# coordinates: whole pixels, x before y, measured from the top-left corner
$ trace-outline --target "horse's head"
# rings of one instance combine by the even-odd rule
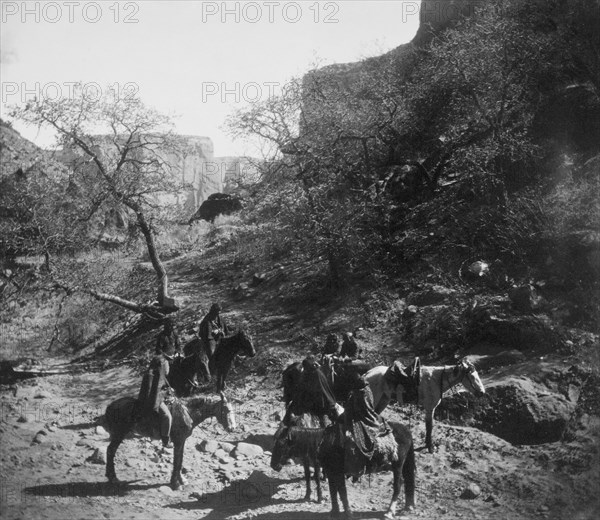
[[[479,397],[485,394],[485,388],[473,364],[465,358],[464,358],[456,364],[455,370],[462,372],[462,384],[470,392]]]
[[[271,462],[270,464],[272,469],[279,472],[285,463],[290,457],[291,445],[289,435],[289,427],[283,424],[282,423],[274,435],[274,446],[272,451]]]
[[[232,404],[227,400],[223,392],[220,392],[221,402],[221,407],[220,414],[217,415],[219,423],[228,431],[233,431],[236,427],[236,421],[234,412]]]
[[[248,357],[255,357],[256,353],[251,337],[246,331],[242,329],[236,335],[238,340],[239,348],[239,354],[244,355]]]

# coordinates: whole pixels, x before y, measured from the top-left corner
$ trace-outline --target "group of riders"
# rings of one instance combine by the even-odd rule
[[[355,470],[349,468],[348,473],[360,474],[373,453],[375,446],[376,438],[390,433],[387,423],[376,411],[372,392],[361,368],[368,365],[360,359],[361,352],[352,333],[343,333],[341,348],[336,334],[330,334],[326,339],[319,362],[314,355],[310,355],[302,361],[301,373],[296,389],[295,396],[288,405],[283,422],[285,426],[292,426],[296,416],[308,413],[318,416],[323,427],[329,423],[339,426],[338,430],[351,440],[356,452],[353,463]],[[397,361],[388,369],[389,377],[402,384],[404,391],[404,403],[412,402],[416,403],[419,383],[419,362],[418,357],[411,367],[406,367]],[[332,384],[336,377],[343,380],[343,401],[340,405],[340,392],[334,392],[334,388],[339,391],[339,385]]]
[[[164,401],[163,387],[168,386],[167,378],[170,365],[176,358],[183,356],[180,340],[172,320],[168,318],[164,323],[163,328],[157,338],[155,352],[143,377],[138,397],[138,408],[136,414],[140,417],[154,416],[158,415],[160,427],[160,435],[164,447],[169,446],[172,420],[171,414],[168,407]],[[196,333],[200,342],[201,347],[208,359],[212,358],[219,341],[228,334],[228,328],[220,316],[221,306],[217,303],[213,303],[206,315],[199,321]]]
[[[288,406],[283,423],[290,425],[293,417],[307,412],[322,418],[325,422],[336,423],[351,436],[360,453],[367,459],[372,453],[376,437],[387,433],[387,427],[375,410],[372,393],[366,380],[359,370],[348,370],[344,382],[347,398],[340,405],[333,390],[332,379],[336,371],[355,366],[361,362],[361,353],[353,333],[342,333],[341,345],[337,334],[330,334],[326,339],[319,362],[314,355],[310,355],[302,361],[301,373],[294,399]],[[172,320],[167,318],[157,338],[155,352],[143,377],[138,397],[137,417],[158,416],[163,447],[169,446],[172,418],[168,407],[164,401],[163,387],[168,386],[167,378],[170,365],[177,357],[183,356],[181,343]],[[220,315],[221,307],[218,303],[213,303],[208,312],[198,323],[196,333],[207,359],[212,359],[219,341],[228,334],[228,329]],[[407,395],[415,398],[419,382],[415,375],[419,371],[396,363],[390,370],[394,370],[396,381],[399,375]]]

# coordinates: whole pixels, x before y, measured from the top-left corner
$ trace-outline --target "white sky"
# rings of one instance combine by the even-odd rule
[[[280,85],[293,76],[302,75],[316,64],[345,63],[380,54],[410,40],[418,28],[418,0],[353,0],[288,2],[284,0],[210,2],[197,0],[178,1],[160,0],[114,1],[0,1],[2,12],[0,74],[2,86],[2,117],[6,118],[6,105],[19,104],[29,91],[52,97],[69,97],[69,83],[80,81],[86,84],[116,85],[122,93],[134,88],[144,102],[176,117],[176,128],[179,133],[210,136],[215,144],[215,156],[255,154],[256,150],[242,142],[232,142],[223,127],[225,117],[236,107],[269,94],[269,81]],[[49,135],[15,124],[22,135],[42,146],[52,143]]]

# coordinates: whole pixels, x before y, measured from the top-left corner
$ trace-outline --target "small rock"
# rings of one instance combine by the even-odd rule
[[[232,455],[237,459],[243,456],[250,458],[260,457],[263,453],[263,448],[257,445],[241,442],[239,442]]]
[[[154,455],[150,457],[150,461],[154,463],[159,463],[160,461],[160,457],[156,454],[154,454]]]
[[[87,461],[95,464],[106,464],[107,460],[106,455],[106,447],[103,446],[96,449],[92,455],[87,459]]]
[[[29,418],[27,416],[23,415],[21,415],[17,420],[17,422],[22,423],[24,423],[29,422]]]
[[[219,448],[223,450],[228,454],[229,454],[235,449],[235,445],[231,443],[225,442],[219,442]]]
[[[159,491],[168,496],[172,496],[174,495],[174,491],[168,486],[160,486],[159,489]]]
[[[57,428],[57,423],[55,422],[51,423],[46,423],[45,426],[46,429],[51,432],[55,432]]]
[[[88,441],[84,439],[79,439],[81,440],[77,441],[75,445],[78,446],[89,446],[89,445]]]
[[[49,393],[43,390],[39,390],[34,396],[35,399],[42,399],[49,398],[51,397]]]
[[[100,425],[98,425],[97,427],[96,425],[95,432],[98,436],[99,435],[107,437],[109,436],[109,434],[105,428]]]
[[[41,444],[43,441],[43,437],[39,435],[36,435],[32,441],[32,445],[35,444]]]
[[[197,450],[202,452],[209,453],[215,453],[219,448],[219,444],[217,441],[211,440],[203,440],[201,443],[196,446]]]
[[[465,488],[460,496],[460,498],[467,499],[472,499],[476,498],[481,494],[481,490],[479,486],[475,484],[471,483],[473,484],[470,484]]]
[[[212,455],[216,458],[222,463],[228,463],[230,459],[228,454],[225,450],[221,449],[219,449]]]

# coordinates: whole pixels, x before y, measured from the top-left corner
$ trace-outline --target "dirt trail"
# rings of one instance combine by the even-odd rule
[[[189,483],[181,491],[173,492],[168,487],[172,459],[170,450],[162,450],[158,441],[137,438],[125,441],[117,455],[117,472],[124,484],[112,486],[104,479],[104,465],[88,461],[96,448],[107,445],[106,433],[96,427],[94,420],[111,400],[137,390],[137,379],[125,367],[98,373],[50,377],[19,386],[16,395],[8,391],[2,392],[2,510],[2,518],[266,518],[289,519],[324,518],[330,507],[327,485],[324,504],[301,502],[304,492],[301,467],[290,465],[278,474],[269,468],[269,451],[252,458],[217,457],[196,448],[205,438],[234,444],[241,440],[257,444],[268,450],[271,437],[277,426],[275,413],[282,411],[276,386],[253,375],[229,394],[236,406],[239,430],[228,434],[218,425],[209,421],[198,427],[187,443],[184,464]],[[593,518],[595,510],[591,500],[597,480],[597,450],[592,439],[532,447],[516,447],[491,435],[472,429],[436,424],[435,435],[439,450],[434,454],[418,452],[418,509],[412,516],[419,518],[477,519],[482,518],[566,518],[569,511],[573,518]],[[349,485],[351,501],[359,519],[381,518],[391,496],[391,474],[384,473],[362,478],[362,483]],[[419,411],[409,410],[392,410],[387,414],[410,425],[418,445],[423,443],[424,432]],[[470,482],[480,486],[481,496],[471,500],[458,498]]]

